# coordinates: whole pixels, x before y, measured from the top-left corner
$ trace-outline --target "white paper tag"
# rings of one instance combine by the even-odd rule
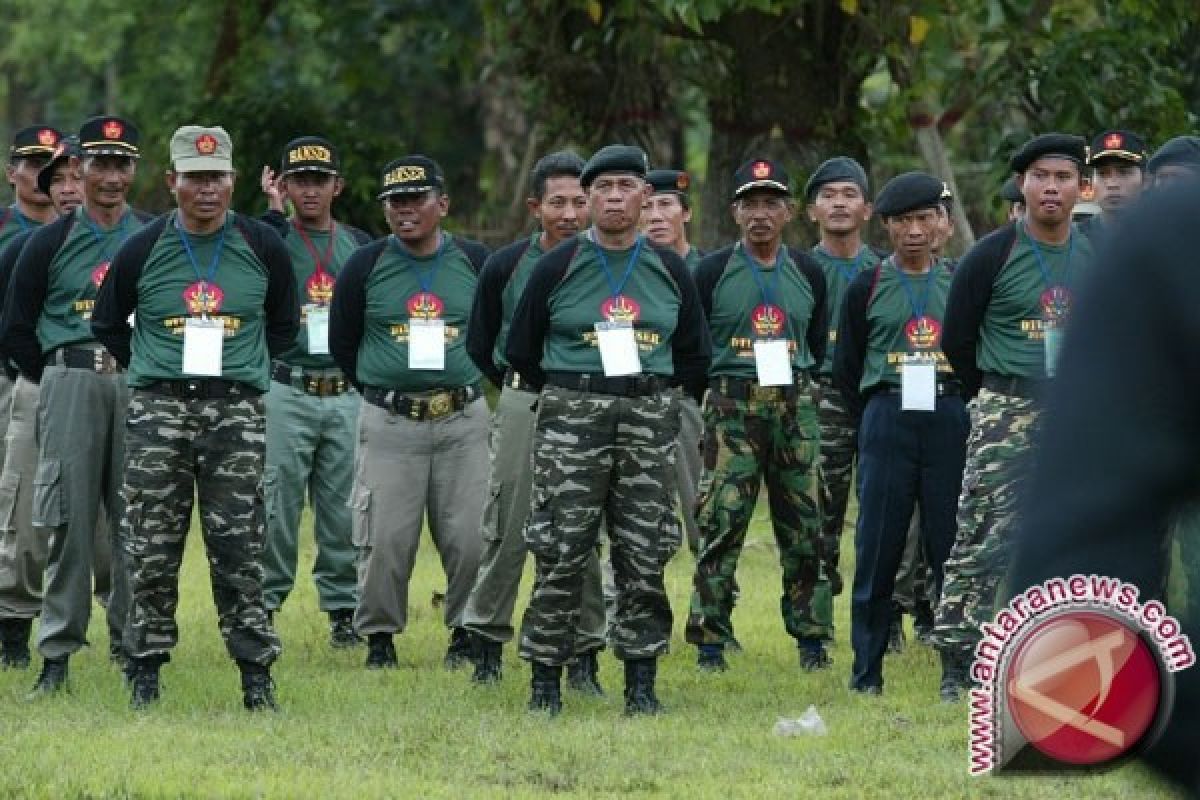
[[[936,364],[932,362],[918,362],[901,364],[901,411],[936,411],[937,385]]]
[[[783,339],[758,340],[753,343],[758,383],[762,386],[789,386],[793,384],[793,377],[787,340]]]
[[[312,355],[329,355],[328,337],[329,317],[329,311],[328,307],[313,304],[305,305],[307,344],[307,352]]]
[[[631,322],[624,321],[620,322],[596,322],[595,326],[605,377],[615,377],[638,374],[642,371],[634,330]]]
[[[1061,348],[1064,328],[1058,325],[1047,323],[1044,329],[1044,369],[1047,377],[1054,377]]]
[[[445,369],[445,321],[441,319],[409,319],[409,368],[416,370],[436,370],[440,371]]]
[[[189,375],[219,377],[222,373],[222,362],[224,338],[224,324],[220,319],[197,318],[189,318],[185,321],[182,366],[182,373]]]

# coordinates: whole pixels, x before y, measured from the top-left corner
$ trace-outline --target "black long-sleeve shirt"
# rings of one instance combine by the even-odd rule
[[[526,236],[492,253],[484,264],[480,273],[478,286],[472,308],[466,343],[467,353],[483,374],[497,387],[503,382],[503,371],[495,364],[494,355],[497,340],[503,325],[503,297],[505,288],[530,245],[530,237]]]

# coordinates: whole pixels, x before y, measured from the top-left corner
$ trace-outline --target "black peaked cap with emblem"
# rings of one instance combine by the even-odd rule
[[[863,193],[864,197],[868,197],[868,178],[865,170],[857,160],[846,156],[836,156],[825,161],[820,165],[806,183],[804,191],[806,202],[812,202],[815,196],[822,186],[830,183],[841,182],[848,182],[857,185]]]
[[[285,146],[281,162],[280,174],[285,175],[296,172],[311,171],[338,174],[340,169],[340,161],[338,152],[328,140],[320,137],[307,136],[294,139]]]
[[[791,195],[791,184],[788,174],[780,164],[769,159],[757,158],[743,163],[733,175],[733,198],[737,199],[746,193],[755,190],[766,190]]]
[[[892,217],[918,210],[937,207],[942,204],[946,187],[942,181],[927,173],[915,171],[895,176],[883,187],[876,198],[874,206],[876,214],[883,218]]]
[[[127,120],[116,116],[107,115],[90,118],[83,123],[78,134],[81,152],[85,155],[115,155],[138,159],[140,153],[139,148],[140,134],[136,126]]]
[[[1046,157],[1066,158],[1076,162],[1081,167],[1087,163],[1087,148],[1085,140],[1080,136],[1058,133],[1048,133],[1036,136],[1024,143],[1013,155],[1010,160],[1010,167],[1014,172],[1023,173],[1038,159]]]
[[[1147,158],[1147,147],[1145,142],[1138,134],[1122,129],[1112,129],[1101,132],[1093,139],[1089,149],[1088,165],[1094,165],[1101,160],[1120,160],[1140,166],[1144,166]]]
[[[22,128],[15,133],[10,147],[10,158],[36,157],[52,156],[63,137],[61,132],[54,128],[46,125],[33,125]]]
[[[612,144],[603,147],[594,153],[586,163],[580,177],[581,186],[586,190],[600,174],[608,173],[632,174],[644,179],[649,171],[648,157],[640,147],[620,144]]]
[[[687,194],[691,184],[690,176],[684,171],[668,169],[656,169],[648,172],[645,179],[651,186],[654,193],[674,193],[683,195]]]
[[[440,166],[432,159],[424,155],[414,154],[395,159],[384,167],[381,182],[382,188],[377,198],[381,199],[396,194],[412,194],[435,190],[444,190],[444,176]]]

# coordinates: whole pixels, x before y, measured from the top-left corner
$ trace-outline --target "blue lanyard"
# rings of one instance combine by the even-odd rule
[[[11,207],[11,216],[16,219],[22,233],[27,232],[32,227],[30,223],[15,205]]]
[[[228,223],[223,224],[220,234],[206,273],[202,276],[188,237],[176,217],[174,221],[174,225],[181,240],[186,254],[198,281],[206,285],[213,282],[219,264]]]
[[[432,294],[431,290],[441,258],[445,248],[447,237],[440,233],[439,245],[429,269],[425,271],[420,269],[414,255],[405,248],[393,233],[390,238],[394,247],[404,256],[413,261],[413,270],[423,294]]]
[[[603,247],[596,242],[592,242],[598,254],[604,274],[611,291],[612,298],[618,297],[628,281],[639,256],[644,238],[639,234],[622,277],[619,282],[615,281],[610,269],[607,255]]]
[[[749,252],[743,251],[751,267],[751,273],[761,293],[765,305],[774,305],[772,298],[772,288],[777,292],[783,265],[782,257],[783,253],[783,246],[781,245],[777,253],[771,276],[764,278],[757,260]],[[774,285],[767,285],[771,281]]]
[[[895,261],[893,257],[888,257],[894,267],[901,284],[909,300],[913,313],[913,318],[918,319],[924,317],[934,279],[934,270],[932,266],[928,273],[924,293],[919,305],[912,285],[912,281]]]
[[[834,256],[818,244],[818,247],[826,256],[832,260],[834,266],[842,276],[847,283],[851,282],[861,269],[865,259],[866,247],[860,247],[858,254],[854,257],[854,262],[849,271],[843,266],[844,259]]]
[[[117,234],[117,246],[121,246],[127,237],[125,229],[130,213],[128,209],[116,227],[108,231],[104,231],[99,227],[81,205],[79,213],[85,224],[91,232],[100,248],[101,253],[100,258],[101,263],[109,261],[111,257],[112,243],[114,238],[113,234]],[[185,238],[185,250],[187,247],[187,243]]]
[[[1029,235],[1022,225],[1022,231],[1034,254],[1046,289],[1053,288],[1052,277],[1044,261],[1041,250],[1035,239]],[[1062,281],[1063,288],[1069,288],[1070,284],[1069,278],[1072,268],[1072,258],[1074,242],[1074,230],[1070,234],[1065,267],[1063,272]]]

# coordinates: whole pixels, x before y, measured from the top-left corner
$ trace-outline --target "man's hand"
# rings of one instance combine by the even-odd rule
[[[260,182],[261,188],[268,201],[268,206],[270,210],[286,214],[286,199],[282,184],[282,177],[276,177],[275,172],[268,166],[263,166]]]

